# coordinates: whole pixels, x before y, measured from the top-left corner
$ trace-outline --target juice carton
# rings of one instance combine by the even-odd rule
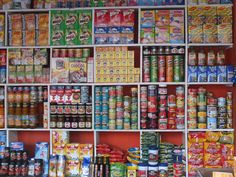
[[[16,82],[19,83],[24,83],[25,81],[25,67],[23,66],[17,66],[16,71],[17,78]]]
[[[154,32],[155,34],[154,28],[142,28],[141,31],[141,43],[144,44],[149,44],[154,43],[155,36]]]
[[[179,28],[174,26],[170,26],[170,43],[184,43],[184,37],[185,39],[184,32],[184,27]]]
[[[34,81],[34,69],[33,65],[28,65],[30,66],[25,66],[25,79],[26,83],[33,83]]]
[[[227,67],[225,66],[217,66],[217,82],[227,82]]]
[[[215,66],[207,66],[207,77],[208,77],[207,81],[210,82],[217,82],[217,67]]]
[[[98,27],[105,27],[110,26],[110,15],[108,10],[96,10],[95,13],[95,17],[94,22],[95,20],[95,26]]]
[[[71,160],[79,160],[79,144],[73,143],[75,144],[66,144],[65,150],[66,154],[66,159]]]
[[[44,163],[43,165],[44,171],[43,176],[47,176],[48,174],[49,168],[48,164],[49,165],[48,161],[49,155],[49,144],[46,142],[38,142],[40,143],[36,143],[35,158],[38,159],[42,159]]]
[[[230,65],[228,65],[227,68],[227,82],[233,82],[233,80],[232,80],[234,76],[234,66]]]
[[[85,28],[83,27],[89,28],[92,32],[92,11],[90,10],[81,10],[83,11],[79,11],[78,18],[79,16],[79,27],[81,28]]]
[[[35,21],[36,23],[35,19],[35,15],[33,14],[24,14],[23,19],[23,30],[35,30],[35,23],[36,25]]]
[[[66,176],[74,177],[79,176],[80,172],[80,166],[81,166],[79,161],[77,160],[66,160],[66,171],[65,169]]]
[[[69,59],[67,58],[53,58],[52,67],[52,83],[68,83],[69,81]]]
[[[166,26],[170,25],[170,10],[156,10],[155,21],[156,21],[155,24],[157,26]]]
[[[10,145],[11,150],[18,151],[23,151],[24,149],[24,143],[22,142],[11,142]]]
[[[203,27],[203,33],[204,39],[204,43],[216,43],[218,42],[217,33],[217,28],[215,24],[204,24]]]
[[[126,26],[124,27],[129,26],[134,26],[135,17],[135,13],[134,9],[123,9],[122,11],[123,13],[122,26]]]
[[[35,45],[38,46],[47,46],[48,44],[48,34],[49,36],[48,31],[48,29],[44,29],[46,30],[36,30],[35,33],[36,37],[35,35],[36,39],[35,40]]]
[[[84,45],[88,45],[92,44],[92,29],[90,28],[80,28],[78,39],[78,43],[76,44]]]
[[[78,16],[77,11],[71,11],[67,10],[69,11],[64,11],[65,21],[65,28],[68,29],[77,29],[79,24],[78,23],[78,18],[79,20]]]
[[[166,27],[156,27],[155,30],[155,43],[169,43],[170,41],[170,30],[168,26]]]
[[[170,26],[175,26],[180,28],[180,27],[184,26],[184,10],[170,10]]]
[[[112,9],[114,10],[109,10],[110,18],[110,25],[114,27],[120,27],[122,22],[122,17],[123,15],[121,10],[117,9]]]
[[[155,11],[153,10],[145,10],[141,11],[141,27],[144,28],[151,28],[155,26]]]
[[[51,45],[57,46],[60,45],[65,45],[65,34],[64,30],[51,30],[51,43],[50,41]]]
[[[232,43],[232,24],[226,25],[228,24],[220,24],[222,25],[218,25],[218,42],[221,43]]]
[[[51,24],[50,22],[51,26],[51,30],[64,30],[65,28],[65,19],[63,11],[53,10],[51,12]]]
[[[66,29],[65,34],[65,44],[68,45],[77,45],[78,41],[78,33],[76,29]]]
[[[189,43],[203,43],[203,31],[202,26],[192,25],[190,25],[188,31],[189,29]]]
[[[142,6],[154,6],[155,4],[155,0],[139,0],[139,5]]]
[[[197,82],[198,80],[198,67],[196,66],[188,66],[188,82]]]
[[[76,58],[74,59],[70,59],[69,65],[70,71],[70,83],[75,83],[86,82],[87,80],[87,63],[85,58],[78,59]]]
[[[205,66],[198,66],[198,82],[207,82],[207,67]]]

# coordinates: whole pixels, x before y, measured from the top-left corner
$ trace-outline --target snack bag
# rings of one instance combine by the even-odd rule
[[[216,154],[220,154],[221,152],[221,147],[220,143],[214,142],[208,143],[210,142],[204,142],[204,154],[214,154],[212,155]]]
[[[26,83],[34,83],[34,69],[33,65],[29,66],[25,66],[25,79]]]
[[[198,143],[202,143],[206,141],[205,133],[203,132],[192,132],[188,134],[188,138],[189,142],[195,143],[193,142]]]
[[[223,161],[228,160],[233,160],[234,152],[234,145],[230,144],[221,144],[221,148],[222,158]]]
[[[188,158],[188,163],[192,165],[203,165],[204,163],[204,157],[203,153],[199,154],[195,154],[189,153]]]
[[[207,168],[222,168],[221,154],[219,153],[217,154],[212,155],[214,154],[205,154],[204,157],[204,166]]]
[[[218,142],[221,136],[221,133],[219,132],[215,132],[207,131],[205,135],[206,135],[206,141],[211,142]]]
[[[23,31],[23,45],[28,46],[35,46],[35,30],[30,30],[32,31],[25,31],[25,34]]]
[[[141,27],[144,28],[150,28],[154,27],[155,23],[155,11],[153,10],[144,10],[142,11],[141,12]]]
[[[189,141],[188,145],[188,149],[189,153],[194,154],[203,154],[204,150],[204,144],[202,143],[190,143]]]

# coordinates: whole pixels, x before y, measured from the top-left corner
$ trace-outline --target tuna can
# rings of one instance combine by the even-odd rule
[[[116,93],[117,97],[123,97],[123,86],[116,86]]]
[[[114,97],[110,97],[109,100],[109,109],[115,109],[116,107],[116,98]]]
[[[116,97],[116,87],[109,87],[109,97]]]
[[[114,120],[109,120],[109,129],[111,130],[115,130],[116,128],[116,121]]]
[[[124,109],[122,108],[116,108],[116,118],[119,119],[124,118]]]
[[[169,55],[167,56],[166,57],[166,81],[169,82],[173,82],[173,71],[174,73],[173,68],[173,56]]]
[[[123,129],[123,119],[116,119],[116,129],[120,129],[119,130]]]
[[[124,129],[127,130],[131,129],[130,124],[130,122],[124,122]]]
[[[124,119],[130,119],[131,117],[130,111],[125,110],[124,113]]]
[[[166,78],[166,72],[165,74],[166,70],[165,57],[166,56],[158,56],[158,78],[159,82],[165,82]]]
[[[116,119],[116,109],[109,109],[109,119]]]
[[[131,107],[131,98],[129,96],[125,96],[124,99],[124,109],[130,111]]]

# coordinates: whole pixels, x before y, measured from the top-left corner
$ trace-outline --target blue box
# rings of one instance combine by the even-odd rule
[[[221,4],[232,4],[232,0],[221,0]]]
[[[46,142],[40,142],[36,143],[35,155],[35,159],[42,159],[44,163],[44,174],[42,175],[48,175],[49,167],[48,168],[49,162],[48,164],[49,152],[49,144]]]
[[[233,82],[234,72],[234,66],[230,65],[228,65],[227,68],[227,82]]]
[[[207,81],[210,82],[217,82],[217,67],[215,66],[208,66],[207,69]]]
[[[108,30],[108,34],[117,34],[121,33],[121,27],[109,27]]]
[[[155,0],[139,0],[139,6],[154,6],[155,4]]]
[[[196,66],[188,66],[188,82],[197,82],[198,78],[198,67]]]
[[[134,32],[134,27],[121,27],[121,33],[126,34],[133,34]]]
[[[24,143],[22,142],[11,142],[10,145],[11,150],[20,151],[20,150],[24,150]]]
[[[207,66],[198,66],[198,82],[207,82]]]
[[[4,158],[5,146],[6,145],[0,145],[0,159],[3,159]]]
[[[95,27],[94,29],[94,33],[97,34],[107,34],[109,29],[108,27]]]
[[[217,66],[217,82],[227,82],[227,67],[225,66]]]

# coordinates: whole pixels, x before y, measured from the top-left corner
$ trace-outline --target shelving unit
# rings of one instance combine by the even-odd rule
[[[118,7],[105,7],[83,8],[75,8],[74,10],[92,10],[94,16],[95,10],[104,9],[112,9],[116,8],[121,9],[137,9],[139,16],[138,31],[140,31],[140,13],[142,9],[180,9],[185,10],[185,43],[181,44],[172,44],[168,43],[154,44],[143,44],[139,43],[135,44],[109,44],[99,45],[95,44],[91,45],[83,45],[79,46],[75,45],[68,46],[49,46],[51,45],[43,46],[0,46],[0,49],[6,49],[6,50],[14,48],[46,48],[50,49],[50,62],[52,62],[52,49],[69,48],[93,48],[94,52],[94,64],[96,60],[96,55],[95,55],[97,47],[115,47],[119,46],[138,47],[140,48],[140,83],[51,83],[53,82],[47,83],[8,83],[8,70],[6,74],[7,80],[7,84],[0,84],[0,86],[5,87],[5,128],[0,129],[7,132],[8,139],[8,143],[15,140],[21,140],[16,138],[19,131],[20,132],[29,132],[27,133],[36,132],[40,137],[41,132],[44,132],[43,135],[48,135],[48,141],[50,141],[51,154],[52,152],[52,132],[58,130],[63,131],[67,131],[80,134],[81,132],[86,133],[93,133],[94,152],[96,152],[96,145],[100,142],[105,142],[104,137],[102,138],[100,137],[107,133],[117,134],[115,138],[119,139],[119,135],[122,134],[122,137],[127,136],[131,133],[135,134],[140,137],[143,132],[156,132],[163,133],[172,133],[174,137],[176,133],[183,134],[183,140],[179,140],[185,145],[186,153],[188,150],[188,132],[223,131],[234,132],[234,129],[215,129],[211,130],[205,129],[188,129],[187,122],[187,91],[189,86],[193,85],[197,86],[206,85],[218,85],[231,87],[234,84],[230,82],[213,82],[209,83],[207,82],[189,83],[187,80],[187,68],[188,48],[196,46],[198,47],[213,46],[219,46],[227,48],[232,48],[234,43],[224,44],[220,43],[196,44],[188,43],[188,31],[187,8],[193,5],[188,5],[186,0],[185,1],[185,5],[161,6],[147,6],[139,7],[141,6]],[[27,129],[7,128],[7,86],[28,86],[30,85],[35,86],[48,86],[48,90],[52,86],[64,85],[77,86],[92,86],[92,100],[94,100],[94,90],[95,86],[117,86],[115,85],[131,86],[133,85],[138,87],[138,104],[140,101],[140,86],[143,85],[176,86],[182,85],[185,89],[185,128],[182,130],[144,130],[140,129],[140,124],[137,130],[100,130],[94,129],[94,113],[92,119],[93,129],[51,129],[49,128],[45,129],[41,128],[37,129]],[[142,53],[144,46],[180,46],[184,47],[185,51],[185,82],[143,82],[142,70],[143,64],[143,58]],[[0,13],[5,13],[5,30],[5,45],[9,44],[8,43],[7,38],[7,18],[8,14],[17,13],[48,13],[50,18],[51,10],[71,10],[73,9],[23,9],[25,10],[0,10]],[[138,116],[139,114],[138,122],[140,123],[140,104],[139,103],[138,109]],[[96,80],[96,73],[94,68],[94,80]],[[130,143],[135,145],[140,144],[140,142],[136,143],[132,142]],[[138,35],[138,40],[140,43],[140,32]],[[221,5],[219,6],[228,6],[233,7],[233,5]],[[206,5],[216,7],[220,5]],[[48,108],[50,108],[50,101],[48,101]],[[188,170],[186,170],[186,176],[188,176]],[[94,32],[92,40],[94,43]],[[7,61],[7,68],[9,67],[9,63]],[[48,121],[48,125],[50,125],[50,118]],[[186,164],[188,164],[188,159],[186,159]],[[94,112],[94,103],[93,105],[93,114]],[[123,143],[121,142],[117,144],[120,145]],[[188,165],[186,165],[186,169],[188,169]],[[50,74],[50,81],[52,79]],[[48,115],[50,117],[50,110]],[[49,30],[49,36],[50,34],[50,28]],[[22,137],[23,140],[26,137]],[[141,138],[138,140],[141,141]],[[49,39],[50,42],[50,36]],[[48,93],[49,96],[49,90]]]

